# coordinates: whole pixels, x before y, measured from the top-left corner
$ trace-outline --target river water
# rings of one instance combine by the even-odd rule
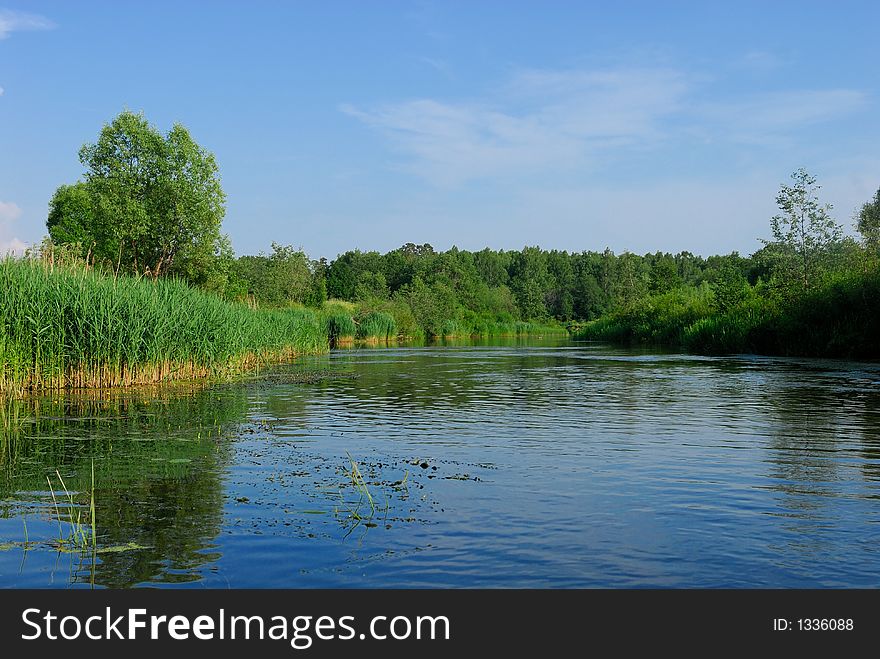
[[[875,587],[880,585],[880,364],[743,356],[717,358],[620,349],[598,344],[536,339],[412,347],[345,349],[268,370],[243,383],[102,393],[68,393],[4,405],[6,425],[0,458],[0,586],[6,587],[683,587]]]

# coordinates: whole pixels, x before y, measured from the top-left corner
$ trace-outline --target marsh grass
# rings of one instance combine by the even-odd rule
[[[47,481],[55,510],[58,527],[57,549],[71,551],[79,550],[84,551],[97,548],[94,475],[94,465],[92,461],[91,472],[91,488],[89,492],[89,511],[88,516],[83,514],[83,507],[75,502],[74,497],[68,489],[59,471],[56,469],[55,474],[67,500],[65,514],[62,515],[51,479],[47,476]],[[66,517],[68,529],[65,535],[63,522],[62,519]]]
[[[353,340],[357,333],[358,328],[352,316],[348,312],[323,312],[322,319],[324,330],[331,342],[343,342]]]
[[[361,339],[372,339],[387,340],[396,337],[397,333],[396,322],[391,314],[379,311],[371,311],[362,315],[357,321],[357,329],[356,338]]]
[[[52,265],[43,261],[6,258],[0,261],[0,395],[47,389],[104,387],[221,377],[250,370],[261,364],[328,350],[327,334],[316,312],[306,309],[253,310],[242,304],[230,303],[175,280],[103,275],[85,267]]]

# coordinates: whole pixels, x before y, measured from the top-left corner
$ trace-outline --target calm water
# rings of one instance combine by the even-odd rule
[[[3,435],[0,459],[0,586],[351,587],[541,586],[554,587],[875,587],[880,585],[880,364],[750,357],[716,358],[638,352],[561,341],[346,350],[270,371],[244,384],[49,397],[4,408],[13,430]],[[64,544],[78,513],[87,530],[93,464],[97,551]],[[319,382],[302,383],[304,371],[323,371]]]

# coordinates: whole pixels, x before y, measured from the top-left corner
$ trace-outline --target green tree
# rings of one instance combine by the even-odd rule
[[[73,246],[83,250],[83,256],[89,256],[89,250],[93,248],[94,237],[97,231],[94,221],[95,215],[92,196],[87,185],[81,182],[71,185],[62,185],[57,189],[50,202],[50,207],[47,223],[52,239],[56,244]]]
[[[612,288],[616,303],[621,307],[627,307],[636,303],[644,298],[648,292],[648,277],[645,271],[645,261],[639,256],[625,251],[617,259],[617,267],[615,271],[616,276]]]
[[[185,277],[192,282],[209,278],[214,259],[223,257],[228,251],[228,242],[220,233],[225,201],[214,156],[195,143],[185,127],[176,123],[164,136],[142,116],[125,110],[102,129],[97,142],[83,146],[79,153],[80,162],[86,167],[84,180],[72,186],[61,186],[52,199],[47,225],[51,238],[58,243],[79,243],[85,254],[91,247],[96,258],[126,269],[157,276],[168,273]]]
[[[657,252],[652,259],[650,274],[650,289],[652,293],[664,293],[680,286],[682,282],[678,274],[678,266],[674,257],[669,254],[664,254]]]
[[[546,295],[550,288],[550,277],[547,268],[547,253],[537,247],[525,247],[519,252],[513,254],[509,270],[510,282],[510,287],[514,294],[523,319],[541,319],[547,317]]]
[[[793,185],[782,184],[776,200],[781,213],[771,219],[773,241],[763,241],[775,247],[776,271],[787,279],[794,280],[802,291],[809,291],[815,284],[815,280],[827,264],[829,254],[842,235],[842,229],[830,216],[832,205],[820,204],[817,193],[820,188],[815,178],[802,168],[792,174]]]
[[[864,204],[860,210],[857,222],[857,226],[859,233],[863,236],[866,246],[874,250],[880,249],[880,189],[878,189],[872,200]]]
[[[715,306],[722,313],[730,311],[747,298],[749,290],[749,284],[738,266],[730,259],[723,262],[717,274],[713,287]]]

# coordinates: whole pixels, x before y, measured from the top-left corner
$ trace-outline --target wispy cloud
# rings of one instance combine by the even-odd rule
[[[749,69],[758,72],[767,72],[777,70],[790,64],[792,60],[790,57],[784,57],[774,52],[763,50],[752,50],[745,53],[736,64],[740,68]]]
[[[450,80],[454,78],[454,77],[448,64],[445,60],[423,56],[417,58],[419,62],[426,65]]]
[[[685,77],[673,71],[659,70],[602,72],[561,72],[533,70],[520,73],[490,98],[469,102],[446,102],[423,98],[364,111],[349,105],[340,106],[342,111],[385,133],[407,160],[403,167],[437,184],[452,185],[473,179],[528,173],[537,169],[564,167],[587,163],[604,148],[647,143],[664,137],[658,120],[678,108],[688,87]]]
[[[52,29],[56,27],[54,23],[45,17],[37,14],[5,9],[0,9],[0,40],[7,38],[13,32],[19,31],[40,30]]]
[[[842,117],[864,108],[868,100],[866,94],[858,90],[844,89],[824,90],[794,90],[755,95],[726,102],[703,106],[700,111],[700,118],[707,128],[727,138],[747,142],[762,142],[769,136],[778,135]]]
[[[340,109],[386,135],[403,161],[395,165],[437,185],[452,186],[473,180],[578,170],[603,165],[632,153],[667,145],[682,146],[688,141],[737,143],[770,142],[797,129],[844,116],[867,106],[865,93],[851,89],[789,90],[743,97],[729,96],[711,103],[700,102],[709,81],[669,68],[602,70],[523,70],[481,98],[461,101],[422,98],[366,109],[343,105]]]
[[[3,87],[0,87],[0,96],[2,96],[3,95],[4,91]]]

